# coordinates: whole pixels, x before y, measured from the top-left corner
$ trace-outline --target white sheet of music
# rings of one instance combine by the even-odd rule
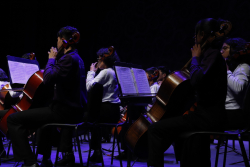
[[[133,94],[137,93],[136,90],[133,77],[131,73],[131,69],[127,67],[125,67],[115,66],[115,67],[117,74],[118,80],[120,84],[122,91],[123,94]]]
[[[12,81],[12,83],[15,83],[26,84],[28,80],[35,72],[39,70],[39,67],[37,65],[33,64],[24,63],[13,61],[8,61],[9,69],[10,69],[10,73]]]
[[[142,69],[132,68],[131,70],[134,75],[135,79],[138,92],[139,93],[145,93],[149,94],[151,93],[150,88],[146,74],[146,72]]]

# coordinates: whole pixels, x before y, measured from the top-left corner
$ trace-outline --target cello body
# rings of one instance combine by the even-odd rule
[[[10,92],[8,91],[3,91],[5,92],[0,92],[0,110],[4,110],[10,108],[11,106],[12,105],[16,103],[17,103],[17,102],[19,98],[17,97],[15,98],[11,97]],[[10,85],[8,84],[6,84],[2,89],[2,90],[7,89],[11,89]]]
[[[168,76],[163,82],[156,96],[156,101],[150,110],[146,115],[142,115],[131,125],[126,133],[125,137],[128,146],[137,156],[142,158],[146,158],[148,153],[147,145],[147,131],[150,124],[160,121],[162,119],[178,116],[180,116],[194,104],[194,91],[191,86],[190,81],[190,76],[188,70],[182,70],[180,71],[175,71],[168,75]]]
[[[27,110],[31,108],[46,106],[51,99],[52,95],[51,92],[54,92],[48,89],[51,89],[46,87],[45,86],[43,82],[43,71],[41,70],[42,71],[38,71],[31,76],[28,81],[23,91],[23,96],[18,103],[17,103],[11,107],[8,111],[2,118],[0,122],[0,129],[3,134],[6,135],[8,130],[7,123],[7,119],[9,115],[13,113],[22,111]]]

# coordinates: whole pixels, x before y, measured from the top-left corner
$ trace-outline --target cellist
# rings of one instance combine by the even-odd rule
[[[192,58],[190,69],[190,81],[196,92],[197,109],[193,112],[189,114],[170,118],[163,119],[150,125],[148,131],[148,142],[149,150],[147,166],[164,166],[164,153],[177,138],[180,133],[189,131],[200,130],[220,130],[219,127],[224,124],[225,118],[225,103],[227,88],[227,71],[225,62],[220,53],[220,49],[222,45],[222,40],[221,38],[231,30],[231,23],[226,21],[218,20],[212,18],[208,18],[199,21],[196,25],[195,30],[195,45],[191,48]],[[187,166],[198,167],[211,167],[210,158],[210,148],[209,137],[204,139],[200,136],[198,136],[185,141],[185,145],[181,160],[181,166],[183,167]]]
[[[38,128],[43,125],[49,123],[77,123],[82,122],[83,117],[84,107],[86,104],[85,70],[83,61],[77,52],[76,45],[80,37],[80,35],[77,29],[67,25],[59,30],[57,36],[57,48],[52,47],[48,53],[48,61],[43,74],[43,81],[45,85],[54,86],[54,95],[52,103],[49,107],[31,109],[24,111],[11,114],[7,120],[9,133],[11,138],[15,161],[18,162],[24,160],[23,167],[39,167],[39,165],[31,150],[27,137],[28,129],[33,128]],[[75,162],[74,155],[72,149],[72,132],[68,130],[66,132],[63,128],[61,142],[63,142],[59,151],[66,152],[66,156],[60,161],[60,165],[66,165],[73,166]],[[41,166],[46,167],[52,167],[53,165],[50,158],[52,140],[51,140],[49,131],[46,131],[41,135],[43,142],[38,143],[37,153],[44,155]],[[68,85],[74,85],[73,89]]]

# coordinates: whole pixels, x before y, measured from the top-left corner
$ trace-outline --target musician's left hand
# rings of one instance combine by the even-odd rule
[[[93,63],[92,63],[90,67],[90,71],[92,71],[96,72],[97,70],[96,66],[97,62]]]
[[[53,47],[52,46],[49,52],[48,51],[49,59],[51,59],[49,58],[55,59],[57,55],[57,49]]]
[[[201,48],[200,44],[196,44],[192,47],[194,48],[191,48],[192,56],[193,57],[200,57],[201,53]]]

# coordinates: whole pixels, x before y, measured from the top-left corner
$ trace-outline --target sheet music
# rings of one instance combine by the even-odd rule
[[[148,81],[146,74],[146,72],[142,69],[132,68],[131,70],[134,75],[134,77],[135,79],[138,92],[139,93],[145,93],[149,94],[151,93]]]
[[[39,67],[35,64],[31,64],[19,62],[13,61],[8,61],[9,69],[12,81],[12,83],[15,83],[26,84],[28,80],[35,72],[39,70]]]
[[[131,69],[127,67],[125,67],[115,66],[116,71],[117,73],[118,81],[120,84],[122,90],[122,94],[133,94],[137,93],[135,86],[133,77],[131,73]]]

